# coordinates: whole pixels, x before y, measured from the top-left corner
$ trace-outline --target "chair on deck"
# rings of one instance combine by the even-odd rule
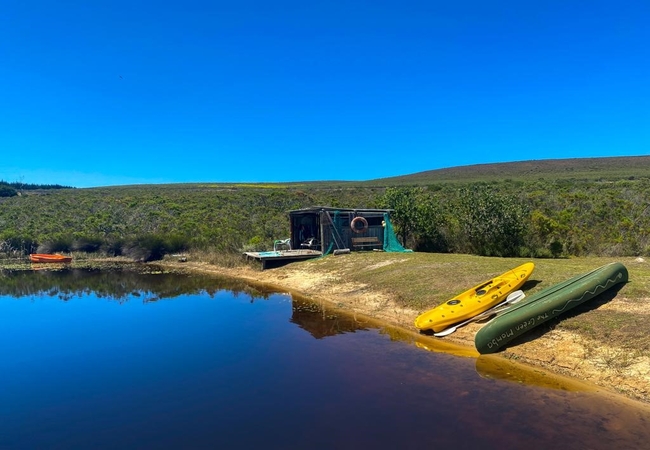
[[[274,251],[278,251],[281,247],[286,247],[285,249],[291,250],[291,245],[290,238],[286,238],[288,239],[276,240],[274,242]]]

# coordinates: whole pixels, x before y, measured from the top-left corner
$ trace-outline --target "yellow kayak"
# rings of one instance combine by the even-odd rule
[[[435,332],[439,332],[455,324],[473,317],[504,301],[508,295],[522,286],[530,276],[534,268],[534,264],[529,262],[515,268],[501,275],[480,284],[462,293],[450,300],[418,316],[415,321],[415,327],[422,331],[431,329]]]

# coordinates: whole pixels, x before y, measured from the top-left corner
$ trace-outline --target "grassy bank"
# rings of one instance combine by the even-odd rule
[[[466,289],[528,261],[533,261],[536,265],[534,272],[523,288],[528,296],[545,288],[614,261],[622,262],[629,270],[629,282],[618,291],[617,295],[634,311],[648,307],[644,314],[633,314],[624,310],[601,312],[598,307],[602,305],[597,299],[578,308],[579,314],[568,315],[543,326],[574,331],[588,338],[614,340],[634,353],[650,356],[650,323],[647,316],[650,312],[650,264],[637,258],[584,258],[535,260],[512,258],[491,258],[466,255],[421,253],[405,254],[367,252],[350,254],[343,257],[329,257],[302,263],[303,270],[327,272],[352,282],[370,286],[389,295],[398,306],[422,312],[434,307]]]

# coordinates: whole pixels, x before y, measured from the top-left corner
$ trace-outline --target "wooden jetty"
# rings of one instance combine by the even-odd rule
[[[261,261],[262,270],[283,265],[292,262],[296,261],[316,258],[322,256],[322,252],[320,251],[308,249],[296,249],[294,250],[282,250],[258,252],[244,252],[244,256],[249,260],[253,259]]]

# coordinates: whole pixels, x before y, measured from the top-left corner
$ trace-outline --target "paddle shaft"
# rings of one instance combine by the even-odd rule
[[[509,305],[516,303],[523,299],[526,295],[520,290],[510,293],[505,301],[465,321],[432,335],[438,337],[442,337],[453,333],[460,327],[472,322],[480,320],[503,311],[509,308]]]

